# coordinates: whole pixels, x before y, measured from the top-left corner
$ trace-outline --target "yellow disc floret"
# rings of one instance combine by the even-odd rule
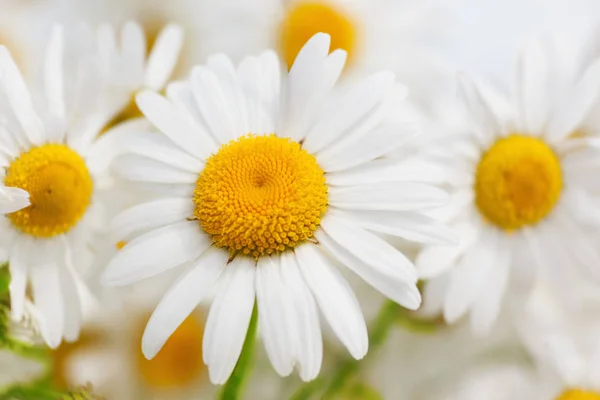
[[[255,257],[292,248],[301,242],[311,238],[327,208],[327,188],[323,171],[317,163],[315,157],[302,149],[299,143],[273,135],[261,136],[248,135],[223,145],[219,151],[209,158],[197,181],[194,197],[195,209],[194,213],[204,230],[211,235],[216,246],[227,248],[232,254],[241,253]]]
[[[475,199],[477,206],[486,220],[505,230],[510,231],[538,223],[552,211],[559,197],[563,186],[560,162],[558,158],[551,148],[540,139],[515,134],[496,141],[482,157],[477,168],[475,183]]]
[[[562,393],[556,400],[600,400],[600,394],[593,392],[576,389],[571,389],[573,390],[568,390]]]
[[[304,45],[311,37],[320,32],[329,34],[331,38],[330,50],[342,49],[348,52],[348,57],[350,61],[356,46],[356,26],[343,11],[327,3],[307,1],[298,3],[287,10],[281,26],[281,46],[284,58],[290,69],[297,55]]]
[[[4,182],[6,186],[16,187],[26,190],[30,195],[31,206],[7,215],[14,226],[23,232],[38,237],[50,237],[67,232],[80,220],[90,203],[92,194],[93,182],[84,160],[75,152],[66,146],[59,144],[46,144],[23,153],[9,165]]]

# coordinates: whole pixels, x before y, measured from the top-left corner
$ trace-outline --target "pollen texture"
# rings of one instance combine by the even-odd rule
[[[9,165],[4,182],[6,186],[16,187],[26,190],[30,195],[31,206],[7,215],[13,225],[24,233],[39,237],[50,237],[64,233],[73,228],[84,214],[91,201],[93,185],[92,179],[84,161],[78,154],[66,146],[59,144],[46,144],[23,153]]]
[[[195,209],[194,214],[205,231],[212,236],[216,246],[227,248],[232,255],[240,253],[256,257],[289,249],[312,237],[327,207],[327,188],[324,173],[314,157],[301,148],[299,143],[273,135],[261,136],[248,135],[223,145],[218,152],[209,158],[197,181],[194,196]]]
[[[551,148],[540,139],[516,134],[497,140],[482,157],[477,168],[475,183],[475,200],[478,208],[486,220],[502,229],[509,231],[516,230],[529,225],[535,225],[547,216],[555,206],[560,196],[563,185],[560,161]]]

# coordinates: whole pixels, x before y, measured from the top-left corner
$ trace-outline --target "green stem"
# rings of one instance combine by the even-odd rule
[[[257,306],[255,302],[247,333],[242,350],[241,354],[238,360],[235,368],[232,374],[224,386],[219,396],[219,400],[237,400],[241,398],[243,388],[250,372],[254,350],[254,344],[256,337],[258,315]]]

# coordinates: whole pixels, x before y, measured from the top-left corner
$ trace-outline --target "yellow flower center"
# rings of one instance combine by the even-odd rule
[[[600,394],[593,392],[576,389],[572,389],[566,391],[559,396],[556,400],[600,400]]]
[[[342,49],[348,52],[348,61],[352,58],[356,45],[356,26],[353,22],[344,12],[325,2],[311,1],[298,3],[287,10],[281,25],[281,46],[284,58],[290,69],[300,50],[311,37],[320,32],[329,34],[331,38],[330,50]]]
[[[549,214],[555,205],[559,197],[563,186],[560,162],[558,158],[551,148],[540,139],[516,134],[497,140],[482,157],[477,168],[475,184],[475,199],[477,206],[485,219],[498,227],[508,231],[512,231],[528,225],[536,224]]]
[[[195,209],[194,214],[205,231],[211,235],[216,246],[227,248],[231,254],[242,253],[255,257],[292,248],[301,242],[311,238],[327,208],[327,189],[324,172],[317,163],[315,157],[302,149],[299,143],[273,135],[261,136],[248,135],[223,145],[218,152],[209,158],[197,181],[194,196]]]
[[[146,384],[153,388],[180,388],[198,380],[199,375],[206,370],[202,358],[202,341],[204,326],[200,319],[192,314],[176,329],[156,356],[151,361],[145,358],[139,348],[139,344],[144,329],[139,330],[139,334],[135,341],[137,365],[140,375]]]
[[[84,214],[91,201],[93,185],[92,179],[84,161],[78,154],[66,146],[59,144],[46,144],[23,153],[9,165],[4,182],[5,186],[16,187],[26,190],[30,195],[31,206],[7,215],[14,226],[23,232],[38,237],[50,237],[64,233],[72,229]]]

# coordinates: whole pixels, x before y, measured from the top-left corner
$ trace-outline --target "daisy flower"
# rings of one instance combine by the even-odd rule
[[[438,166],[442,176],[441,185],[450,192],[451,199],[447,206],[432,214],[455,229],[461,238],[459,246],[426,246],[418,256],[416,262],[422,278],[439,277],[431,281],[425,290],[425,302],[439,306],[447,322],[452,323],[469,313],[473,331],[488,332],[493,325],[506,297],[512,300],[509,305],[522,306],[523,295],[527,295],[538,276],[545,276],[554,286],[556,294],[572,304],[577,280],[600,277],[600,259],[592,233],[597,229],[598,209],[593,200],[596,187],[597,159],[600,155],[597,136],[599,125],[590,124],[590,113],[597,101],[600,90],[600,60],[575,67],[566,65],[560,48],[552,43],[535,40],[523,53],[518,65],[514,90],[510,100],[479,81],[462,76],[459,83],[461,97],[469,117],[468,125],[464,129],[438,139],[439,146],[431,145],[425,150],[427,159]]]
[[[147,89],[159,91],[164,88],[176,65],[183,41],[183,33],[180,27],[173,25],[167,25],[157,35],[148,55],[145,35],[141,25],[132,21],[127,21],[119,33],[109,24],[103,24],[97,31],[97,46],[101,72],[108,86],[112,88],[114,98],[110,100],[114,102],[116,111],[111,122],[106,126],[109,128],[128,119],[141,116],[134,100],[136,93],[142,90]]]
[[[475,400],[483,398],[497,400],[596,400],[600,399],[600,387],[598,376],[600,369],[600,347],[597,340],[600,329],[597,306],[588,305],[576,314],[568,312],[556,302],[556,298],[538,287],[517,323],[521,336],[531,356],[519,362],[507,363],[492,363],[488,361],[486,365],[479,365],[464,372],[442,390],[445,394],[437,393],[433,396],[424,398],[452,400]]]
[[[447,201],[443,191],[414,181],[410,170],[397,161],[381,158],[389,151],[400,146],[419,130],[404,110],[406,91],[389,72],[375,74],[342,93],[332,90],[344,66],[346,55],[341,49],[329,55],[330,37],[318,33],[303,48],[289,73],[281,77],[281,64],[273,51],[245,59],[237,69],[225,55],[211,57],[206,65],[194,68],[189,81],[168,85],[166,98],[150,91],[139,94],[136,101],[144,114],[163,134],[134,135],[124,146],[131,152],[117,159],[115,167],[122,177],[153,187],[162,197],[127,210],[115,218],[111,228],[128,244],[111,260],[102,278],[106,285],[127,285],[181,265],[185,270],[165,295],[151,317],[142,340],[143,353],[151,359],[175,329],[199,303],[214,296],[206,324],[202,352],[212,383],[224,383],[231,373],[240,354],[256,298],[261,333],[270,360],[279,375],[289,375],[296,364],[303,380],[315,379],[320,369],[323,348],[317,307],[351,355],[360,360],[369,348],[366,327],[358,302],[335,264],[343,264],[385,295],[409,309],[419,308],[420,294],[416,286],[417,273],[411,261],[376,234],[382,232],[419,241],[448,242],[454,235],[418,212]]]
[[[91,254],[89,250],[95,232],[101,228],[103,219],[102,206],[97,198],[105,182],[112,135],[108,133],[103,140],[97,140],[97,135],[111,118],[110,102],[98,86],[98,75],[94,73],[95,58],[88,53],[82,53],[80,58],[73,57],[72,49],[65,45],[62,27],[56,27],[53,31],[47,49],[44,64],[43,85],[35,98],[29,91],[22,76],[6,48],[0,46],[0,177],[0,210],[3,216],[0,220],[0,253],[4,253],[9,261],[11,310],[14,318],[19,319],[23,316],[26,297],[31,293],[41,318],[39,325],[44,340],[52,347],[56,347],[62,339],[73,340],[77,338],[82,315],[80,307],[80,275],[90,263]]]
[[[443,35],[439,34],[449,25],[451,8],[436,0],[417,2],[406,0],[389,1],[383,0],[261,0],[250,3],[238,0],[225,0],[211,10],[212,22],[207,28],[211,34],[207,46],[230,55],[235,59],[240,59],[247,54],[268,49],[276,49],[287,66],[291,67],[299,51],[314,34],[322,32],[331,35],[331,50],[342,49],[348,53],[347,72],[361,74],[390,68],[412,86],[426,87],[430,85],[432,79],[446,70],[446,65],[433,55],[433,48]],[[224,30],[221,21],[231,21]],[[415,91],[419,97],[421,92]]]

